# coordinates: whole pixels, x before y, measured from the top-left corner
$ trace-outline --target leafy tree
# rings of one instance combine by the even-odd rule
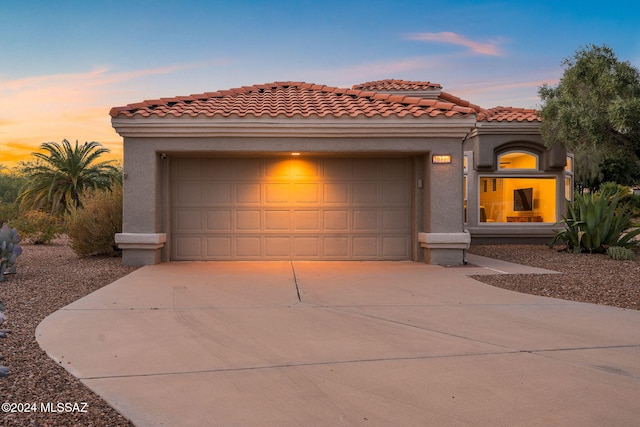
[[[36,158],[35,162],[23,163],[22,172],[26,177],[27,181],[19,196],[20,206],[33,208],[48,207],[52,214],[59,213],[73,207],[81,207],[81,194],[87,189],[110,189],[119,169],[112,165],[112,160],[98,162],[99,156],[110,151],[97,142],[89,142],[79,145],[77,140],[74,146],[65,139],[61,144],[54,142],[43,143],[40,148],[45,152],[36,152],[31,155]]]
[[[640,72],[627,61],[620,62],[613,51],[607,46],[590,45],[578,50],[573,57],[564,59],[562,63],[566,68],[558,85],[554,87],[545,84],[539,89],[542,105],[539,113],[542,118],[541,133],[548,145],[559,144],[576,153],[576,180],[590,188],[597,188],[603,181],[615,181],[624,185],[632,185],[640,182]]]

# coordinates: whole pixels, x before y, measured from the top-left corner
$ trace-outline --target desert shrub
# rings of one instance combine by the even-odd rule
[[[634,194],[631,187],[625,186],[612,182],[602,183],[598,192],[619,196],[619,207],[627,206],[631,211],[632,218],[640,217],[640,195]]]
[[[17,217],[17,209],[15,203],[7,203],[0,201],[0,226],[13,220]]]
[[[27,241],[36,244],[47,244],[61,233],[61,226],[57,218],[42,211],[33,210],[20,215],[9,223],[11,226],[16,228]]]
[[[625,196],[629,195],[631,192],[631,187],[621,185],[614,182],[605,182],[600,185],[598,191],[601,194],[606,194],[612,196],[618,196],[620,202],[622,202]]]
[[[86,192],[81,196],[81,207],[71,207],[65,221],[65,227],[71,249],[79,256],[107,255],[111,256],[119,254],[115,241],[115,234],[121,232],[122,228],[122,186],[116,185],[110,190],[94,190]]]
[[[631,211],[628,206],[619,204],[620,194],[614,189],[604,189],[597,193],[576,194],[574,203],[568,206],[568,213],[560,222],[566,227],[562,230],[558,231],[549,246],[553,246],[557,241],[565,241],[569,250],[577,253],[584,252],[591,252],[604,253],[609,246],[617,246],[629,248],[639,244],[634,238],[640,234],[640,228],[632,227],[631,218]]]
[[[636,257],[634,251],[628,248],[620,247],[616,246],[612,246],[607,249],[607,253],[611,259],[618,260],[632,260]]]

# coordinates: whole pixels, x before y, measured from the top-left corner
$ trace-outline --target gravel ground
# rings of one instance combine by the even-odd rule
[[[475,279],[494,286],[525,293],[569,300],[614,306],[627,309],[640,310],[640,257],[637,253],[633,261],[618,261],[610,259],[607,254],[574,254],[563,251],[561,247],[550,248],[546,245],[477,245],[470,248],[468,252],[475,254],[536,267],[552,270],[564,273],[560,275],[512,275],[474,276]]]
[[[45,354],[35,341],[35,327],[49,314],[93,291],[131,272],[136,268],[122,266],[120,258],[94,258],[82,259],[75,256],[62,238],[47,245],[23,245],[24,252],[18,259],[18,274],[10,276],[0,284],[0,299],[6,307],[5,313],[9,319],[2,327],[12,331],[7,338],[0,339],[0,351],[5,357],[0,363],[10,368],[9,376],[0,380],[0,402],[36,404],[38,412],[24,413],[2,413],[0,417],[3,426],[131,426],[127,420]],[[603,255],[568,254],[542,245],[482,245],[472,247],[468,252],[562,272],[562,275],[513,275],[477,276],[478,280],[496,286],[522,292],[571,300],[611,305],[629,309],[640,310],[640,256],[633,261],[614,261]],[[76,403],[87,402],[86,413],[40,413],[40,403]]]
[[[135,267],[122,267],[120,258],[95,258],[79,259],[69,248],[64,239],[57,239],[53,243],[45,245],[22,244],[24,251],[17,261],[18,274],[9,276],[0,285],[0,299],[4,305],[8,320],[0,327],[13,331],[5,338],[0,340],[0,351],[5,357],[0,363],[10,368],[9,377],[0,378],[0,403],[36,404],[38,412],[24,413],[0,413],[0,426],[130,426],[131,423],[64,369],[48,357],[40,348],[35,339],[35,328],[45,317],[66,305],[133,271]],[[86,412],[56,413],[40,413],[40,403],[77,403],[86,402]]]

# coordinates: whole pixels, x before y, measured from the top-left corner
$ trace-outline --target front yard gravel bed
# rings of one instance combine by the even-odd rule
[[[622,261],[612,260],[607,254],[576,254],[563,251],[561,247],[550,248],[546,245],[472,245],[468,252],[474,254],[490,257],[516,263],[553,270],[564,274],[532,275],[523,274],[509,275],[473,276],[477,280],[494,286],[525,293],[574,301],[614,306],[627,309],[640,310],[640,258],[637,254],[633,261]]]
[[[8,320],[2,327],[13,331],[5,338],[0,340],[0,352],[4,357],[0,364],[10,367],[9,377],[0,378],[0,403],[37,403],[75,403],[87,402],[87,413],[1,413],[0,419],[3,426],[131,426],[130,422],[49,357],[40,348],[35,338],[35,328],[49,314],[133,271],[135,267],[121,266],[121,258],[79,258],[70,250],[65,239],[61,238],[48,245],[23,244],[24,252],[17,260],[18,274],[9,276],[0,285],[0,299],[5,306]],[[610,305],[627,309],[640,310],[640,257],[632,261],[614,261],[603,255],[569,254],[541,245],[473,245],[468,252],[504,260],[563,272],[559,275],[511,275],[477,276],[476,279],[488,284],[521,292],[576,301]]]
[[[135,267],[121,266],[121,258],[79,258],[70,250],[65,239],[61,238],[47,245],[22,244],[24,251],[17,259],[17,274],[8,276],[0,285],[0,299],[5,307],[5,313],[9,319],[0,327],[13,331],[5,338],[0,340],[0,352],[4,357],[0,364],[9,367],[9,376],[0,379],[0,403],[36,404],[37,413],[0,412],[0,426],[129,426],[133,425],[98,396],[46,355],[35,340],[35,330],[38,324],[51,313],[133,271]],[[73,404],[66,407],[74,411],[73,403],[78,403],[81,410],[81,402],[86,402],[86,412],[41,413],[41,404],[53,403],[56,408],[58,403]],[[74,335],[74,330],[68,330],[69,334]]]

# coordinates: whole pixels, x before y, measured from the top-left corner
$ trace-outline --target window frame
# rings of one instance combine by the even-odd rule
[[[500,153],[496,153],[496,173],[498,173],[506,170],[511,171],[540,171],[540,155],[537,153],[529,150],[521,149],[512,149]],[[535,168],[502,168],[500,165],[500,161],[502,157],[510,154],[521,154],[531,156],[535,158]]]
[[[533,175],[529,174],[515,174],[511,173],[507,174],[501,174],[498,176],[486,173],[482,174],[478,174],[478,178],[477,182],[478,186],[478,194],[477,203],[476,220],[478,225],[491,227],[502,226],[515,227],[525,224],[529,226],[548,226],[551,224],[556,224],[560,217],[557,196],[559,181],[557,176],[552,174],[541,172]],[[528,222],[524,223],[520,222],[509,222],[505,221],[501,222],[495,221],[497,222],[489,221],[485,222],[481,221],[481,199],[483,180],[486,180],[489,193],[493,187],[489,184],[492,179],[499,179],[540,179],[553,180],[555,183],[556,190],[554,194],[555,216],[555,221],[533,222]],[[561,183],[564,189],[564,179]]]

